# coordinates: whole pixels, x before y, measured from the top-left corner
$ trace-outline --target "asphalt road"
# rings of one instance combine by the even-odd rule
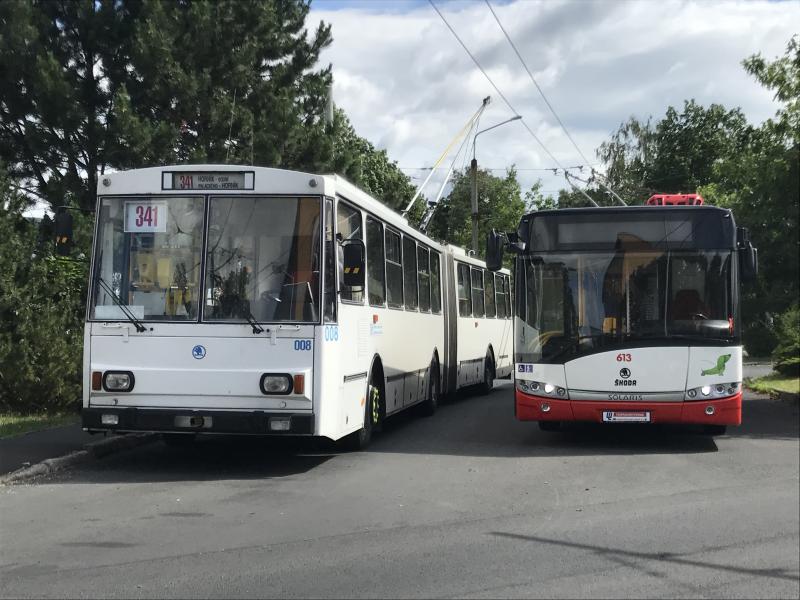
[[[257,597],[270,596],[495,597],[797,597],[800,593],[800,519],[798,405],[750,397],[745,404],[745,426],[715,440],[684,429],[626,426],[580,426],[556,435],[514,420],[510,385],[506,381],[487,397],[467,397],[445,406],[432,418],[397,418],[366,452],[340,454],[329,448],[215,440],[202,442],[193,450],[175,450],[158,443],[99,461],[36,484],[0,488],[0,596],[5,597]]]

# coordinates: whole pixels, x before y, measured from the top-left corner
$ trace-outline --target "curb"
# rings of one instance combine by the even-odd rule
[[[150,433],[130,434],[122,436],[115,436],[101,441],[85,444],[82,450],[72,452],[64,456],[47,459],[37,464],[22,468],[0,478],[0,485],[12,483],[19,483],[27,480],[46,475],[119,452],[151,443],[160,438],[159,434]]]

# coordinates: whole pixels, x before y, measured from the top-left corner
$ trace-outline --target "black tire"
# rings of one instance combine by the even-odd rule
[[[440,386],[439,365],[435,360],[431,365],[430,370],[430,374],[428,386],[428,396],[426,399],[420,406],[421,413],[425,416],[432,416],[438,408],[440,399]]]
[[[706,425],[703,429],[703,433],[710,436],[720,436],[725,435],[727,430],[727,426],[723,425]]]
[[[367,394],[365,404],[365,409],[363,426],[357,431],[347,436],[343,440],[343,444],[346,449],[350,451],[360,451],[369,446],[374,431],[379,429],[384,416],[383,405],[383,388],[379,382],[375,381],[375,377],[371,375],[367,389]]]
[[[164,442],[167,446],[174,448],[185,448],[192,447],[196,440],[196,435],[192,433],[165,433],[161,435]]]
[[[495,373],[493,360],[490,355],[487,355],[484,362],[484,374],[483,381],[480,385],[479,390],[482,395],[487,395],[492,391],[494,384]]]
[[[541,431],[550,432],[556,432],[561,430],[561,422],[557,421],[538,421],[539,427]]]

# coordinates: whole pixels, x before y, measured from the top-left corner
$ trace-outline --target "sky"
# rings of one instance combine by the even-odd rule
[[[437,7],[523,120],[508,123],[479,136],[475,150],[479,165],[501,176],[509,165],[515,165],[524,191],[541,178],[543,191],[554,194],[566,185],[563,177],[546,169],[587,165],[581,177],[587,177],[589,164],[602,169],[594,151],[629,117],[661,119],[668,106],[681,107],[687,98],[702,104],[720,103],[728,108],[740,107],[751,123],[757,124],[774,115],[778,107],[769,91],[761,87],[741,66],[742,59],[759,52],[769,60],[783,55],[789,38],[800,29],[800,2],[626,1],[490,0],[499,19],[539,85],[587,161],[570,142],[529,77],[484,0],[435,0]],[[479,121],[480,130],[515,116],[465,51],[427,0],[313,0],[307,24],[312,30],[320,20],[332,24],[333,44],[322,53],[321,64],[333,66],[333,102],[347,113],[357,132],[385,151],[418,185],[461,128],[489,95],[492,100]],[[429,199],[435,198],[450,164],[462,169],[466,152],[456,157],[457,144],[423,191]],[[540,147],[525,125],[548,149]]]

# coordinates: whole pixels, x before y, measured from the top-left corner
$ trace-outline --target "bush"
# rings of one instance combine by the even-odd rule
[[[53,256],[50,240],[40,242],[38,226],[22,216],[28,202],[10,190],[0,176],[0,305],[0,411],[24,414],[61,411],[79,407],[81,395],[83,320],[88,266],[86,261],[79,261]]]
[[[760,323],[755,323],[744,329],[743,334],[743,345],[749,356],[754,357],[766,357],[772,354],[778,342],[778,338],[774,330],[766,324]]]
[[[778,336],[778,342],[772,356],[775,361],[775,370],[782,374],[790,376],[800,376],[800,307],[796,304],[776,318],[776,329]]]

